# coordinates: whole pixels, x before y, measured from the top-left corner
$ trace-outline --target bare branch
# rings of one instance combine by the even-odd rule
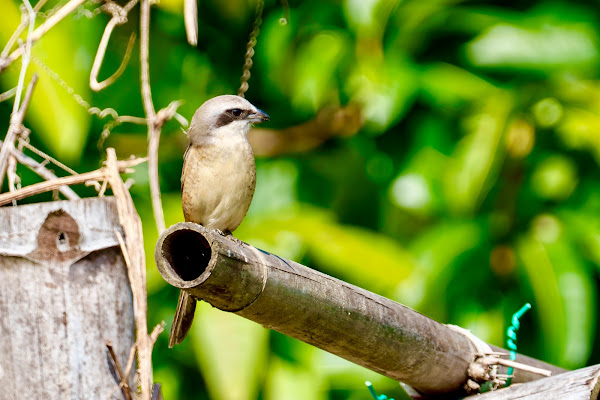
[[[24,187],[18,191],[0,194],[0,206],[9,203],[14,200],[19,200],[38,194],[54,190],[60,188],[61,186],[68,185],[80,184],[90,180],[100,180],[105,178],[105,173],[103,169],[93,171],[73,176],[59,178],[49,181],[42,182]]]
[[[149,27],[150,23],[150,0],[142,0],[141,6],[140,23],[140,55],[141,83],[142,99],[145,112],[149,126],[154,123],[154,119],[156,116],[155,110],[152,99],[151,92],[149,74],[149,35],[150,31]]]
[[[82,184],[91,181],[97,181],[106,179],[107,176],[105,168],[100,169],[81,174],[58,178],[54,179],[50,181],[42,182],[24,187],[21,189],[11,193],[6,193],[0,194],[0,206],[9,203],[14,200],[18,200],[42,193],[58,189],[62,186],[69,185]],[[129,172],[129,168],[146,161],[146,159],[130,159],[132,160],[120,161],[117,163],[118,169],[120,173]]]
[[[55,174],[33,159],[24,154],[18,149],[13,149],[11,155],[15,157],[16,161],[23,165],[27,167],[39,176],[45,180],[48,181],[59,178]],[[69,200],[76,200],[81,198],[69,187],[67,186],[62,186],[57,189]],[[0,147],[4,143],[0,140]]]
[[[101,82],[97,81],[99,71],[103,60],[110,35],[114,25],[111,28],[111,24],[114,19],[113,17],[108,23],[97,52],[90,75],[90,87],[95,91],[99,91],[109,86],[122,75],[127,65],[131,55],[136,36],[134,32],[131,34],[125,53],[125,54],[119,67],[110,77]],[[108,31],[110,26],[110,32]]]
[[[7,173],[9,188],[9,192],[14,192],[17,190],[16,185],[18,179],[16,171],[17,162],[15,158],[11,153],[8,158]],[[13,206],[16,206],[17,204],[16,200],[13,200]]]
[[[23,13],[23,17],[21,22],[7,43],[4,49],[0,55],[0,60],[8,55],[14,44],[18,38],[24,30],[29,24],[29,19],[25,17],[26,13]],[[48,0],[39,0],[37,4],[34,6],[33,10],[36,14],[47,1]]]
[[[0,56],[0,60],[6,57],[23,31],[29,24],[29,20],[26,11],[22,5],[21,10],[22,14],[21,17],[21,21],[4,48]]]
[[[112,345],[111,341],[106,341],[106,346],[110,356],[110,359],[117,373],[119,380],[119,386],[121,389],[125,400],[132,400],[129,386],[127,383],[127,376],[124,374],[119,361]]]
[[[189,44],[193,46],[197,46],[198,38],[198,25],[197,4],[197,0],[184,0],[184,20],[186,31],[187,39]]]
[[[20,109],[15,113],[11,114],[11,120],[7,134],[2,147],[0,150],[0,188],[1,188],[7,166],[8,155],[13,151],[16,135],[23,122],[24,116],[30,101],[32,93],[38,78],[38,74],[34,74],[29,84]],[[15,99],[15,105],[20,100]],[[19,93],[18,88],[16,93]]]
[[[30,144],[25,140],[20,139],[19,142],[20,146],[22,146],[28,149],[45,160],[54,164],[62,169],[72,175],[77,175],[78,173],[63,163],[43,152],[39,150]]]
[[[19,163],[23,164],[34,172],[39,176],[47,181],[58,179],[58,177],[49,170],[29,157],[21,153],[15,151],[13,154]],[[65,186],[58,187],[59,192],[63,194],[68,200],[77,200],[81,198],[73,191],[69,186]]]
[[[138,370],[140,378],[139,386],[140,386],[142,400],[150,400],[152,388],[152,362],[151,358],[152,346],[147,327],[147,303],[145,257],[144,253],[141,221],[136,211],[131,197],[118,173],[117,159],[114,149],[110,148],[107,151],[107,162],[106,170],[109,182],[115,197],[120,221],[125,237],[125,241],[120,233],[117,235],[128,267],[128,274],[134,300],[134,311],[136,326],[136,344],[138,359]]]
[[[149,179],[154,216],[158,232],[160,233],[165,230],[165,225],[158,174],[158,151],[160,139],[161,127],[157,122],[155,109],[152,100],[149,76],[149,36],[150,14],[150,0],[142,0],[141,4],[140,21],[140,59],[142,99],[146,116],[148,128],[148,146],[149,168]]]
[[[38,78],[38,74],[34,73],[31,80],[29,84],[24,98],[20,108],[18,112],[22,114],[20,121],[21,125],[24,118],[25,113],[29,105],[34,87],[37,82]]]
[[[23,0],[23,1],[28,13],[29,23],[29,28],[25,48],[19,40],[19,48],[23,53],[23,59],[20,71],[15,100],[11,117],[15,118],[20,106],[21,96],[24,85],[27,69],[30,62],[30,58],[32,43],[32,36],[35,23],[36,14],[32,8],[29,0]]]
[[[106,4],[104,9],[113,15],[106,27],[100,42],[92,68],[90,75],[90,87],[95,91],[102,90],[114,82],[123,72],[129,60],[135,41],[135,33],[131,34],[124,57],[119,67],[115,73],[105,80],[99,83],[97,79],[105,54],[108,43],[113,30],[117,25],[121,25],[127,22],[127,13],[139,0],[132,0],[123,8],[112,2]]]
[[[17,87],[13,87],[15,88],[10,89],[7,91],[0,94],[0,102],[5,101],[15,96]]]
[[[129,376],[133,367],[133,366],[135,359],[136,350],[136,346],[135,344],[131,347],[128,359],[124,372],[125,376]],[[118,238],[120,234],[120,231],[117,236]],[[121,235],[121,239],[122,241],[122,237]]]
[[[87,0],[70,0],[69,2],[59,9],[56,13],[52,15],[32,33],[31,38],[31,46],[59,22],[71,13]],[[18,48],[7,57],[0,58],[0,73],[4,70],[22,55],[22,49]]]
[[[150,335],[150,339],[153,345],[155,343],[158,338],[158,337],[164,330],[166,323],[165,325],[165,321],[161,321],[161,323],[155,326],[153,330]]]

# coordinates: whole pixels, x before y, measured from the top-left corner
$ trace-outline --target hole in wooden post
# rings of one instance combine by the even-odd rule
[[[58,251],[63,252],[68,251],[70,248],[69,240],[67,235],[63,232],[59,232],[59,233],[56,240],[56,246],[58,250]]]
[[[211,250],[208,241],[198,232],[191,230],[179,230],[166,237],[162,246],[162,255],[166,259],[173,270],[181,279],[188,281],[198,278],[205,270],[211,258]]]

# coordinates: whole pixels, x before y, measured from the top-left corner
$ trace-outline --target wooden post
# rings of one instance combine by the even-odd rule
[[[113,199],[104,197],[70,201],[62,201],[0,208],[0,398],[15,399],[117,399],[128,398],[119,387],[120,380],[112,358],[116,358],[121,370],[126,369],[134,341],[134,320],[132,298],[126,267],[115,232],[121,228]],[[133,371],[125,381],[129,385],[134,384]],[[107,340],[111,343],[114,356],[107,350]]]
[[[389,377],[406,383],[423,393],[430,394],[450,393],[460,391],[467,380],[467,370],[476,353],[475,346],[468,337],[405,306],[296,263],[262,251],[246,244],[193,223],[179,223],[166,230],[157,243],[155,256],[160,273],[167,282],[222,310],[232,312],[287,335],[298,339]],[[549,369],[555,374],[563,370],[528,358],[528,364]],[[539,377],[530,375],[528,381]]]

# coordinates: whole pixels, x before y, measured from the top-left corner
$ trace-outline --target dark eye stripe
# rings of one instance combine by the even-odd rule
[[[241,110],[241,114],[239,116],[235,116],[233,113],[234,110],[240,110],[238,109],[231,109],[222,113],[217,120],[215,124],[215,128],[219,128],[228,124],[236,120],[238,120],[246,118],[250,111],[246,110]]]

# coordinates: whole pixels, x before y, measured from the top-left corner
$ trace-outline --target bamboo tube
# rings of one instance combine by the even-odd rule
[[[167,229],[158,240],[155,253],[158,269],[167,282],[224,311],[228,311],[305,342],[396,380],[401,381],[426,394],[437,394],[461,391],[467,379],[467,369],[475,357],[475,346],[467,337],[403,305],[294,262],[257,249],[236,239],[224,236],[193,223],[179,223]],[[563,371],[536,360],[528,359],[530,365],[550,369],[555,373]],[[530,381],[540,376],[524,375]]]

